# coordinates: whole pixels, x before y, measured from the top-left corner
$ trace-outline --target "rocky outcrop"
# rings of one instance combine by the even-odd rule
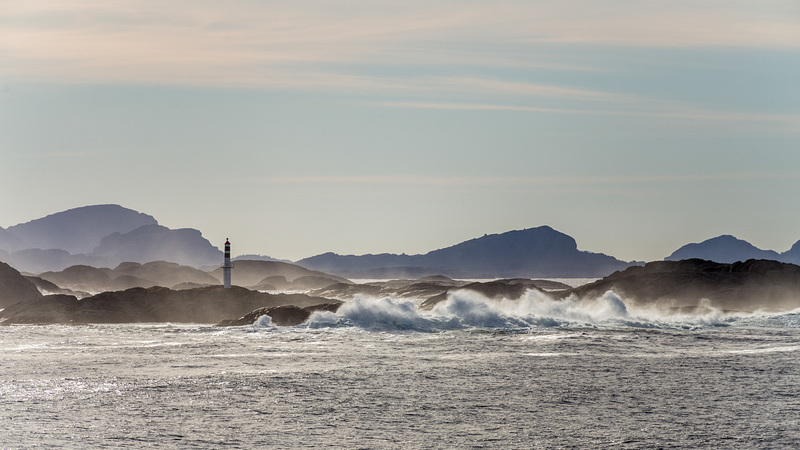
[[[62,288],[51,282],[35,276],[26,276],[26,280],[27,279],[32,282],[43,295],[60,294],[74,294],[71,290]]]
[[[42,295],[34,283],[25,277],[18,271],[7,264],[0,262],[0,308],[6,308],[19,302],[40,298]]]
[[[690,310],[702,306],[708,306],[723,310],[748,311],[788,311],[800,307],[800,266],[768,260],[752,260],[727,264],[697,259],[651,262],[641,267],[631,267],[590,284],[565,292],[560,296],[575,295],[582,298],[596,298],[611,290],[636,306],[652,306],[662,309]]]
[[[336,284],[312,292],[313,295],[344,300],[349,300],[361,297],[388,297],[418,299],[428,299],[421,304],[422,309],[432,308],[436,304],[446,299],[448,294],[459,289],[470,289],[481,293],[491,298],[518,298],[529,289],[536,289],[552,291],[571,289],[567,284],[545,280],[517,279],[498,280],[490,282],[469,282],[450,279],[446,277],[437,276],[411,280],[374,281],[362,284]]]
[[[298,265],[283,262],[256,260],[237,260],[234,264],[232,279],[233,284],[240,286],[253,287],[266,284],[275,286],[279,289],[304,290],[316,288],[337,283],[352,283],[344,278],[317,271],[307,269]],[[211,273],[220,283],[222,279],[222,270],[220,267]]]
[[[447,299],[450,293],[460,290],[468,290],[477,292],[490,299],[496,300],[505,299],[515,300],[521,298],[528,290],[536,290],[543,292],[544,288],[551,289],[556,288],[569,289],[569,286],[559,283],[543,280],[517,279],[508,279],[506,280],[498,280],[487,282],[477,282],[466,284],[460,287],[453,288],[429,298],[420,304],[420,309],[431,309],[437,304]]]
[[[28,300],[13,304],[0,312],[0,324],[35,324],[58,323],[71,324],[94,323],[136,323],[149,322],[204,323],[213,324],[232,317],[240,317],[259,308],[285,306],[294,306],[300,309],[316,305],[341,303],[337,301],[300,294],[268,294],[236,287],[229,289],[216,286],[177,291],[162,287],[136,288],[123,291],[105,292],[80,300],[70,295],[51,295]]]
[[[269,316],[271,320],[269,324],[280,326],[293,326],[298,325],[306,321],[314,311],[320,311],[337,312],[342,303],[340,302],[332,302],[304,307],[300,307],[293,305],[260,308],[245,315],[237,319],[224,320],[217,324],[217,326],[240,326],[251,325],[255,323],[263,316]]]
[[[170,287],[186,283],[190,283],[195,287],[221,284],[218,280],[206,272],[191,267],[163,261],[156,261],[143,264],[132,262],[122,263],[113,269],[105,268],[99,268],[83,265],[72,266],[57,272],[47,272],[40,274],[41,278],[51,282],[62,288],[82,292],[94,292],[123,290],[135,287],[142,287],[146,288],[155,286]]]

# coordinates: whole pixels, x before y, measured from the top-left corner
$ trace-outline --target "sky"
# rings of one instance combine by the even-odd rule
[[[660,260],[684,244],[728,233],[764,249],[787,251],[800,237],[800,3],[795,0],[475,1],[205,1],[0,0],[0,226],[7,227],[78,206],[114,203],[149,214],[169,228],[197,228],[216,246],[230,238],[235,254],[259,254],[294,260],[330,251],[342,254],[423,253],[487,234],[548,225],[575,238],[581,250],[604,253],[626,260]]]

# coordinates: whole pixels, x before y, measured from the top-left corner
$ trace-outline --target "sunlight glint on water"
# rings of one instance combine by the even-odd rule
[[[790,447],[800,444],[800,324],[797,313],[712,318],[640,316],[611,293],[592,306],[569,301],[553,305],[532,294],[520,302],[496,304],[472,295],[457,296],[429,312],[416,310],[412,301],[361,298],[336,313],[319,313],[300,327],[273,327],[266,319],[251,327],[222,328],[194,325],[11,326],[2,328],[0,390],[0,447],[171,446],[297,447],[348,446],[376,448],[589,446]]]

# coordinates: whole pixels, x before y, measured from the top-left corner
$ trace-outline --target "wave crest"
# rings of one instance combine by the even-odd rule
[[[342,305],[336,313],[326,312],[315,312],[303,326],[310,328],[343,327],[356,327],[368,330],[394,330],[433,331],[478,328],[520,330],[536,327],[556,327],[580,324],[600,324],[610,321],[617,321],[628,317],[627,307],[620,297],[610,291],[598,299],[589,301],[571,298],[564,300],[555,300],[538,291],[531,290],[518,300],[492,300],[475,291],[464,290],[451,293],[447,299],[428,311],[418,309],[417,303],[411,300],[386,297],[380,298],[358,298]]]
[[[665,314],[654,308],[638,308],[630,306],[616,292],[608,291],[598,298],[582,299],[574,297],[557,300],[538,290],[530,290],[518,299],[491,299],[475,291],[461,290],[450,293],[445,301],[441,302],[428,311],[419,309],[416,301],[387,297],[377,298],[361,297],[342,305],[336,313],[316,311],[302,327],[315,329],[344,327],[373,331],[410,331],[431,332],[473,329],[484,329],[510,331],[521,331],[545,328],[564,328],[575,327],[610,328],[691,329],[737,325],[750,326],[765,323],[780,323],[787,327],[798,323],[796,312],[779,314],[765,314],[731,315],[710,307],[704,307],[704,314],[688,315]]]

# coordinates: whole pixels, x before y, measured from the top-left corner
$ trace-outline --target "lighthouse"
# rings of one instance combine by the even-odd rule
[[[223,280],[224,288],[227,289],[231,288],[231,273],[233,266],[231,262],[230,255],[230,242],[226,237],[226,241],[224,245],[224,262],[222,267],[223,269]]]

